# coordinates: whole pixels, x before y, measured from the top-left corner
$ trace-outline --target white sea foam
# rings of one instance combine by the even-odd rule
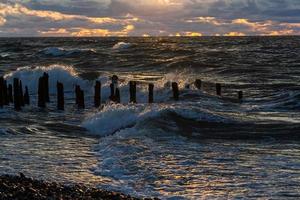
[[[66,49],[58,47],[50,47],[46,48],[39,52],[39,53],[43,53],[42,54],[56,57],[61,56],[66,56],[78,53],[87,52],[95,52],[95,50],[91,49]]]
[[[22,81],[23,87],[28,86],[29,91],[32,95],[32,93],[37,93],[38,83],[39,79],[46,71],[49,75],[49,92],[52,94],[56,93],[56,85],[57,81],[64,83],[64,89],[66,92],[73,91],[75,84],[81,85],[82,88],[90,90],[93,84],[88,81],[84,80],[78,77],[77,73],[73,67],[67,66],[56,65],[52,65],[48,67],[37,67],[33,68],[29,67],[23,67],[19,68],[15,71],[8,74],[4,76],[8,81],[8,83],[12,83],[14,78],[18,78]]]
[[[148,117],[154,116],[158,114],[157,108],[149,106],[145,106],[141,104],[139,105],[135,105],[131,104],[127,105],[117,104],[111,104],[106,106],[105,106],[103,110],[89,117],[83,122],[82,126],[89,130],[91,133],[96,134],[101,136],[105,136],[113,133],[119,130],[133,126],[138,122]]]
[[[11,54],[7,53],[3,52],[5,53],[0,53],[0,58],[6,58],[10,56],[10,55]]]
[[[152,118],[159,117],[165,114],[173,113],[181,117],[191,119],[197,121],[209,121],[228,122],[232,121],[232,120],[214,113],[207,110],[191,106],[189,104],[179,103],[163,103],[161,104],[155,104],[151,105],[145,104],[130,104],[126,105],[118,104],[109,104],[105,106],[102,110],[95,114],[92,114],[86,118],[82,125],[85,128],[92,134],[102,136],[106,136],[127,128],[135,127],[137,125]]]
[[[113,46],[113,49],[119,49],[119,50],[123,49],[127,49],[133,46],[132,45],[131,43],[121,42],[119,42]]]

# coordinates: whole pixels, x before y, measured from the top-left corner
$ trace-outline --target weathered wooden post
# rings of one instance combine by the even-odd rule
[[[38,90],[38,107],[43,108],[47,107],[46,106],[46,99],[45,90],[44,77],[40,77],[39,79]]]
[[[202,86],[202,81],[200,79],[196,79],[194,84],[197,89],[201,90]]]
[[[20,103],[22,107],[25,106],[24,100],[23,91],[22,81],[20,80],[19,86],[20,94]]]
[[[172,83],[173,96],[174,100],[178,101],[179,99],[179,91],[178,84],[175,82]]]
[[[20,83],[18,78],[14,78],[13,86],[14,92],[14,108],[16,111],[20,111],[21,109],[20,94],[19,83]]]
[[[3,107],[5,101],[4,98],[4,78],[2,77],[0,77],[0,107]]]
[[[136,82],[135,81],[131,81],[129,82],[130,92],[130,103],[137,103],[136,98]]]
[[[80,91],[81,90],[79,85],[76,85],[75,88],[75,102],[78,106],[79,103]]]
[[[219,96],[221,96],[221,88],[222,88],[220,83],[216,83],[216,94]]]
[[[239,91],[238,94],[238,100],[241,101],[242,101],[243,97],[243,91]]]
[[[27,85],[25,88],[24,99],[24,104],[26,105],[30,105],[30,100],[29,93]]]
[[[5,79],[4,81],[3,87],[4,91],[3,89],[4,103],[5,105],[9,105],[10,101],[9,100],[8,91],[7,82]]]
[[[13,103],[13,88],[11,84],[9,84],[8,87],[8,98],[10,103]]]
[[[45,101],[49,103],[50,102],[49,87],[49,77],[48,73],[44,72],[43,76],[44,80],[43,78],[44,82],[45,97]]]
[[[79,93],[79,97],[78,102],[79,100],[78,105],[78,109],[84,109],[85,107],[84,95],[84,91],[80,89]]]
[[[118,81],[118,76],[114,75],[112,77],[112,84],[111,82],[110,87],[111,93],[110,100],[114,102],[118,102],[118,101],[120,98],[120,90],[118,95],[117,97]]]
[[[57,83],[57,109],[60,110],[64,110],[64,88],[62,83],[58,82]]]
[[[154,101],[154,96],[153,98],[154,93],[153,92],[154,88],[154,84],[150,83],[148,86],[148,93],[149,91],[148,99],[148,103],[153,103]]]
[[[120,103],[121,101],[120,92],[119,88],[116,88],[115,101],[116,103]]]
[[[110,90],[111,94],[109,98],[111,98],[109,99],[113,101],[115,95],[114,86],[111,82],[110,86]]]
[[[95,91],[94,100],[94,106],[97,108],[101,106],[101,83],[100,81],[96,81],[95,88],[94,86]]]

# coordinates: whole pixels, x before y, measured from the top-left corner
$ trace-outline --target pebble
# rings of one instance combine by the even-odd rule
[[[138,198],[131,197],[127,195],[115,192],[108,191],[94,188],[89,188],[82,185],[67,186],[56,182],[51,183],[30,178],[26,177],[23,173],[20,173],[19,176],[14,176],[4,175],[0,176],[0,200],[97,200],[111,199],[116,200],[138,200]],[[156,198],[145,198],[148,200],[159,200]]]

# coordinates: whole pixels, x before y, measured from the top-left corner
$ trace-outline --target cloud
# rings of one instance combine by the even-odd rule
[[[245,34],[240,32],[231,32],[224,34],[224,36],[245,36]]]
[[[3,26],[5,24],[6,20],[5,18],[0,16],[0,26]]]
[[[96,37],[115,36],[127,36],[129,32],[133,31],[135,27],[132,25],[127,25],[122,29],[118,31],[113,31],[106,29],[90,29],[81,27],[77,28],[67,28],[69,29],[61,28],[57,29],[53,28],[43,31],[39,31],[39,33],[43,36],[67,36],[86,37]]]
[[[186,36],[193,37],[197,37],[202,36],[202,33],[198,32],[185,32],[184,35]]]
[[[296,0],[186,0],[91,0],[0,0],[0,23],[1,29],[0,36],[71,36],[144,36],[155,36],[180,35],[184,36],[205,35],[243,35],[291,35],[300,33],[300,1]]]

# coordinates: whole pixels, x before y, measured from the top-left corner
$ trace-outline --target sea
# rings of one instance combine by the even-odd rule
[[[55,181],[67,184],[82,184],[103,189],[120,192],[137,197],[156,197],[165,199],[300,199],[300,37],[254,37],[159,37],[55,38],[0,38],[0,73],[10,85],[14,78],[19,78],[29,90],[30,104],[18,112],[14,110],[13,104],[0,108],[0,173],[15,175],[21,172],[27,176],[48,181]],[[45,71],[49,74],[50,103],[43,109],[37,106],[38,79]],[[118,76],[121,96],[121,104],[109,102],[111,78],[114,74]],[[65,111],[56,110],[56,81],[64,83]],[[78,109],[75,103],[75,85],[80,85],[85,94],[85,109]],[[101,82],[102,107],[94,108],[94,85],[97,80]],[[137,81],[137,103],[129,103],[129,81]],[[148,104],[148,83],[154,83],[154,103]],[[171,82],[177,82],[179,86],[179,101],[174,101]],[[222,85],[222,96],[216,95],[216,82]],[[202,80],[202,88],[197,88],[194,83],[196,79]],[[243,100],[238,100],[238,91],[243,91]]]

